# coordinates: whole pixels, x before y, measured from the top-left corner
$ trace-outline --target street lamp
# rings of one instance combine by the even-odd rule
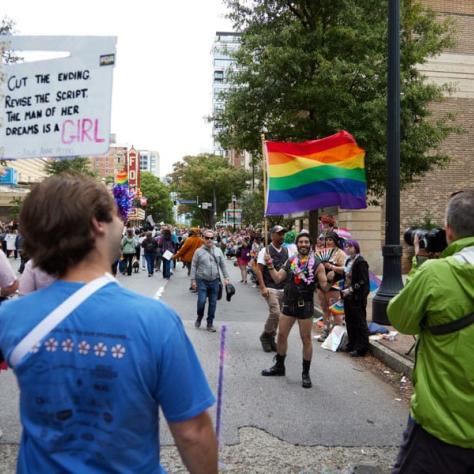
[[[235,234],[236,223],[235,208],[236,202],[236,198],[235,194],[232,195],[233,213],[233,231]]]
[[[390,325],[386,312],[389,301],[400,291],[403,286],[401,275],[401,259],[402,249],[400,245],[400,0],[389,0],[389,12],[388,90],[387,94],[388,110],[387,135],[388,140],[387,161],[387,181],[385,230],[385,244],[382,251],[383,257],[383,276],[382,283],[373,300],[372,318],[375,323]]]

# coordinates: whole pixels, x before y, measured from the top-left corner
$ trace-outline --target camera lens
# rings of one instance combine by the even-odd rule
[[[405,231],[404,236],[404,240],[407,245],[412,246],[414,245],[414,239],[416,235],[417,237],[418,235],[420,248],[425,248],[426,242],[425,243],[425,238],[428,233],[428,231],[427,230],[414,227],[410,227]]]
[[[440,228],[436,228],[429,231],[426,236],[425,241],[426,239],[426,251],[436,253],[441,252],[447,247],[447,243],[445,230]]]

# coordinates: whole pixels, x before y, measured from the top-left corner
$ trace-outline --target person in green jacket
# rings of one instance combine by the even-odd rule
[[[136,253],[136,246],[137,240],[133,233],[133,229],[128,228],[126,234],[122,239],[121,244],[122,253],[124,258],[127,262],[127,275],[130,276],[132,275],[132,266],[133,258]]]
[[[388,305],[388,317],[392,325],[402,333],[418,335],[415,369],[413,375],[414,394],[411,401],[410,416],[398,457],[392,472],[398,474],[417,473],[469,473],[474,471],[474,318],[464,318],[457,328],[450,324],[474,312],[474,190],[466,190],[452,196],[448,203],[445,218],[445,228],[448,245],[439,258],[425,261],[414,273],[404,288]]]

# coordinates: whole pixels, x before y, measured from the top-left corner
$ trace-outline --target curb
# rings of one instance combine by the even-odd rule
[[[396,352],[379,343],[376,341],[370,341],[370,350],[373,356],[395,371],[403,374],[411,378],[414,366],[414,363],[410,360],[402,356]]]
[[[377,359],[393,370],[399,373],[402,373],[411,379],[414,366],[414,364],[411,360],[406,358],[376,341],[369,341],[371,354]],[[315,317],[322,317],[322,310],[317,306],[315,306]]]

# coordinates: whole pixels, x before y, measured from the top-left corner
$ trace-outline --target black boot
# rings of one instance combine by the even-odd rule
[[[271,346],[272,352],[277,352],[277,344],[275,340],[276,335],[272,335],[270,340],[270,344]]]
[[[272,338],[271,334],[264,332],[263,332],[260,337],[260,339],[264,352],[271,352],[272,350],[272,346],[271,344]]]
[[[311,360],[307,360],[303,359],[303,363],[302,382],[302,387],[305,388],[310,388],[312,387],[312,383],[309,374]]]
[[[285,367],[284,362],[286,355],[282,355],[276,354],[275,359],[276,361],[274,365],[268,369],[266,369],[262,370],[261,374],[264,376],[284,376],[285,374]]]

